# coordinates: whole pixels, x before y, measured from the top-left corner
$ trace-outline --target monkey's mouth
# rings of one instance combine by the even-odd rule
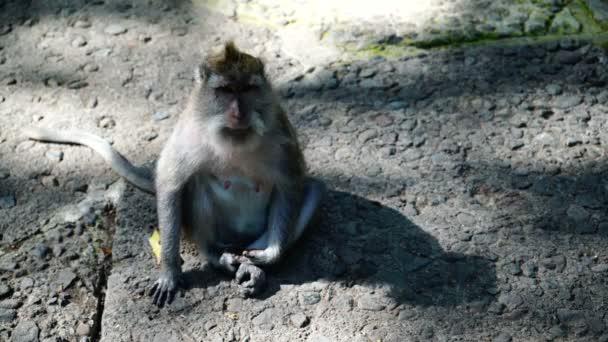
[[[238,127],[224,127],[222,130],[223,135],[224,135],[231,138],[239,140],[243,140],[250,136],[253,131],[251,127],[252,126],[247,125],[246,126]]]

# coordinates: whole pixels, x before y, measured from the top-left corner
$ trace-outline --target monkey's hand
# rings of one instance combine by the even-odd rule
[[[247,262],[240,265],[237,271],[235,278],[240,288],[240,293],[245,297],[249,297],[254,296],[260,293],[264,288],[266,284],[266,278],[265,273],[262,269],[255,265]]]
[[[247,250],[243,252],[243,256],[247,257],[253,264],[258,265],[268,265],[276,263],[279,260],[280,256],[278,249],[270,247],[262,250]]]
[[[170,304],[173,300],[177,291],[181,284],[181,278],[179,272],[168,272],[164,271],[161,275],[157,281],[153,285],[151,289],[149,294],[153,297],[153,304],[163,307],[166,304]]]

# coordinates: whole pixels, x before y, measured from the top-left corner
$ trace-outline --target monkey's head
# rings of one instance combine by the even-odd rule
[[[264,74],[264,66],[260,59],[239,51],[231,41],[219,48],[212,51],[204,60],[197,70],[196,79],[201,86],[205,101],[205,110],[209,129],[214,133],[232,142],[245,143],[263,136],[276,118],[274,102],[271,87]]]

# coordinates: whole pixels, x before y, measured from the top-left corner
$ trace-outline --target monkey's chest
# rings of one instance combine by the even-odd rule
[[[266,230],[267,213],[270,200],[271,189],[250,179],[233,175],[231,176],[217,177],[213,177],[210,183],[211,192],[214,198],[214,210],[221,214],[214,216],[222,219],[217,223],[217,233],[219,240],[225,244],[230,245],[239,244],[246,241],[253,240],[261,235]]]

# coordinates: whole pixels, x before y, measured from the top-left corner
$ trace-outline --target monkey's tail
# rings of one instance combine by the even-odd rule
[[[26,137],[33,140],[48,142],[76,144],[88,146],[102,156],[105,161],[110,165],[115,172],[132,184],[143,191],[153,194],[155,193],[154,181],[150,174],[146,174],[145,169],[137,167],[132,164],[114,149],[109,142],[100,137],[93,134],[75,130],[69,131],[58,131],[41,128],[28,128],[22,131]]]

